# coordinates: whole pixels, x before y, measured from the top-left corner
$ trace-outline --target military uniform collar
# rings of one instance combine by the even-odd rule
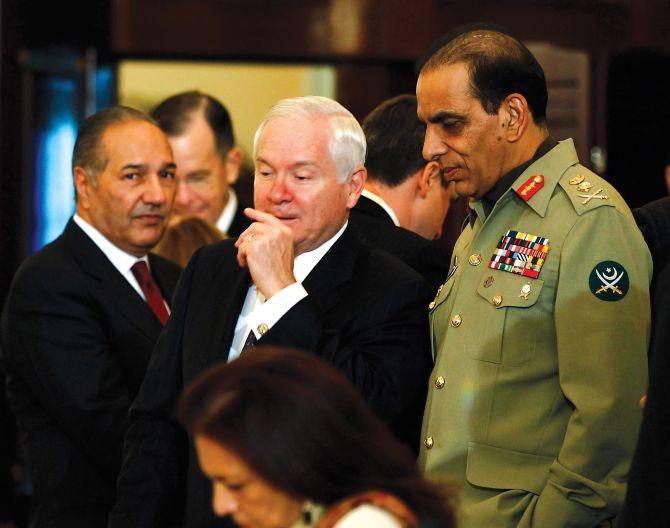
[[[554,147],[526,168],[513,184],[511,190],[517,193],[521,187],[525,185],[530,178],[539,175],[543,176],[543,187],[524,202],[540,216],[544,218],[551,197],[562,176],[567,168],[579,162],[572,138],[558,142],[554,142]]]
[[[499,179],[493,188],[479,200],[471,200],[470,207],[483,219],[489,216],[496,204],[505,194],[510,189],[517,190],[518,186],[521,186],[525,180],[521,179],[520,176],[525,175],[528,169],[558,145],[558,143],[549,135],[537,149],[532,158],[511,170]],[[470,224],[474,224],[474,217],[471,215]]]

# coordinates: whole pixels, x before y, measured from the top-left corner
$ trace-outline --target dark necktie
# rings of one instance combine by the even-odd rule
[[[149,306],[164,327],[169,317],[162,295],[156,283],[151,274],[145,261],[138,261],[131,268],[134,276],[137,280]]]

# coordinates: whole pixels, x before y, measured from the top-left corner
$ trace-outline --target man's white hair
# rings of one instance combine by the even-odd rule
[[[319,96],[306,96],[281,100],[271,107],[262,120],[254,136],[253,153],[255,160],[259,141],[266,125],[273,120],[283,118],[293,118],[297,117],[311,120],[326,117],[331,127],[329,146],[329,151],[333,162],[338,172],[338,180],[344,184],[355,168],[365,165],[366,142],[364,133],[359,123],[349,110],[334,100]],[[285,132],[290,135],[290,129]]]

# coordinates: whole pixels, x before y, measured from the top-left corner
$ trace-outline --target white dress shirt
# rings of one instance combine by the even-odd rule
[[[216,223],[216,226],[222,233],[227,234],[235,216],[238,205],[238,200],[235,191],[231,188],[229,188],[227,202],[221,214]]]
[[[395,225],[398,226],[400,225],[397,217],[395,213],[392,209],[381,197],[366,189],[363,188],[362,195],[376,203],[381,207],[382,207],[392,220]]]
[[[237,359],[251,330],[258,340],[265,332],[271,328],[296,304],[309,295],[301,284],[313,269],[343,233],[349,222],[345,222],[342,228],[330,239],[314,250],[297,255],[294,261],[293,272],[296,282],[284,288],[266,301],[264,297],[253,284],[249,288],[241,311],[236,324],[233,338],[227,361]]]
[[[144,294],[141,289],[139,284],[132,271],[132,266],[139,261],[145,261],[149,267],[148,257],[145,255],[140,258],[125,252],[115,245],[98,230],[75,213],[73,217],[75,222],[106,256],[114,266],[142,298],[146,301]]]

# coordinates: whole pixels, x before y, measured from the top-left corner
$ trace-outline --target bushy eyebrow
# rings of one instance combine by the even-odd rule
[[[427,121],[432,124],[444,121],[445,120],[450,119],[465,120],[466,118],[464,115],[453,111],[444,110],[440,110],[433,115],[428,118]]]

